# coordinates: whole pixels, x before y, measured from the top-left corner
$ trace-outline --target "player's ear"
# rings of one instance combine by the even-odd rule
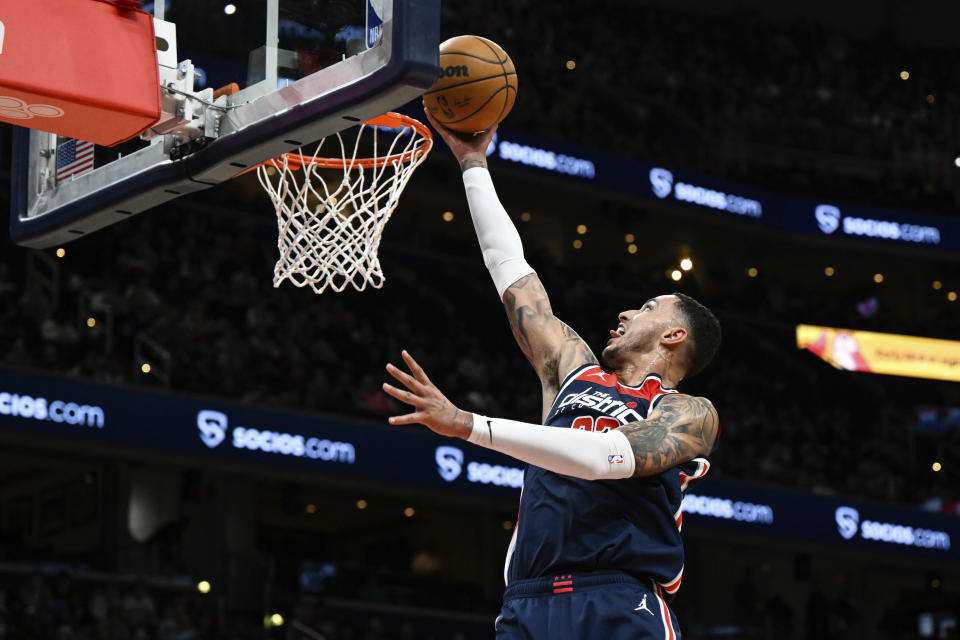
[[[669,327],[661,334],[660,343],[666,346],[676,347],[682,345],[686,340],[688,336],[687,329],[679,325],[675,326]]]

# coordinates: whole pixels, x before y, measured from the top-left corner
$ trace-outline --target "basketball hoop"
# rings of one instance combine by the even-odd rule
[[[391,112],[361,123],[353,145],[346,143],[340,131],[336,135],[341,157],[322,157],[318,155],[329,136],[318,143],[312,155],[305,155],[300,151],[283,154],[256,167],[259,182],[270,197],[277,213],[279,258],[274,269],[274,287],[287,280],[299,287],[310,286],[318,295],[328,288],[340,293],[349,284],[361,292],[369,285],[379,289],[385,280],[378,257],[382,231],[389,220],[408,181],[432,148],[432,134],[426,126],[411,117]],[[364,150],[371,149],[369,157],[359,157],[362,142]]]

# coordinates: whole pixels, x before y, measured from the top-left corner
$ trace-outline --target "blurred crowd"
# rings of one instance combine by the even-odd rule
[[[214,613],[208,602],[184,595],[182,591],[163,590],[164,596],[158,599],[156,589],[150,590],[141,582],[123,584],[112,580],[75,579],[68,573],[62,571],[52,576],[38,571],[25,580],[12,576],[3,576],[4,587],[0,591],[0,637],[13,639],[28,638],[39,640],[194,640],[210,637]]]
[[[472,32],[498,41],[516,61],[519,81],[518,101],[504,125],[664,164],[769,187],[896,207],[950,210],[955,207],[958,184],[955,141],[960,128],[960,96],[953,78],[959,52],[896,43],[887,32],[866,41],[830,31],[812,20],[776,25],[743,11],[725,15],[697,15],[621,1],[586,15],[560,3],[535,3],[525,0],[491,10],[482,4],[444,3],[443,24],[445,36]]]

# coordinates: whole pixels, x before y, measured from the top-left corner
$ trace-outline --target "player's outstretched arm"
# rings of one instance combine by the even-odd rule
[[[384,383],[383,388],[390,395],[414,407],[414,413],[391,417],[388,422],[395,425],[422,423],[438,434],[464,439],[556,473],[589,480],[612,479],[654,475],[701,455],[708,455],[713,445],[719,424],[715,408],[705,399],[682,395],[665,396],[647,420],[627,424],[616,430],[605,433],[594,433],[576,429],[562,429],[487,417],[461,411],[442,394],[412,357],[404,350],[403,357],[410,370],[409,374],[388,363],[387,371],[405,386],[406,390]]]
[[[596,363],[597,359],[583,340],[570,328],[554,316],[547,294],[537,275],[524,258],[522,245],[518,232],[498,198],[487,168],[486,151],[497,128],[472,136],[450,131],[437,123],[427,111],[426,117],[451,149],[461,168],[470,211],[485,262],[504,305],[514,335],[522,351],[538,373],[544,388],[546,407],[551,403],[561,380],[570,371],[581,364]]]

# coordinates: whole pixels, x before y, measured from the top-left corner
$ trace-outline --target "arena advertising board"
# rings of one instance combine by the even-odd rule
[[[801,324],[796,327],[797,348],[808,350],[838,369],[952,381],[960,381],[960,342],[956,341],[808,325]]]
[[[526,167],[639,198],[672,202],[704,212],[747,221],[782,230],[817,237],[960,252],[960,219],[918,212],[892,210],[786,195],[675,170],[669,167],[641,162],[555,141],[549,141],[517,131],[501,128],[486,153],[491,160]]]
[[[518,500],[523,480],[523,464],[486,449],[409,428],[381,426],[341,418],[271,410],[192,397],[102,385],[0,370],[0,435],[14,433],[42,438],[61,437],[65,446],[79,442],[132,449],[188,456],[194,461],[213,458],[250,465],[292,467],[306,472],[471,494]],[[688,491],[683,501],[684,531],[714,529],[835,544],[887,552],[922,554],[932,558],[960,559],[960,517],[840,500],[748,484],[708,478]]]

